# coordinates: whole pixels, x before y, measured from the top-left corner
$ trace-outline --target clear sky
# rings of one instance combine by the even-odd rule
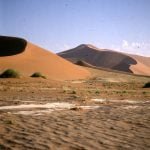
[[[114,49],[130,53],[134,53],[143,55],[150,56],[150,0],[0,0],[0,34],[2,35],[19,36],[25,38],[30,41],[42,47],[50,50],[54,52],[58,52],[64,50],[77,46],[84,43],[87,44],[92,44],[100,48],[107,48]]]

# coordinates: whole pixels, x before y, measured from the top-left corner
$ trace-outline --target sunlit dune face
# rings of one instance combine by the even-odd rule
[[[57,80],[67,80],[82,79],[86,78],[90,76],[90,72],[83,68],[75,65],[67,61],[53,53],[37,46],[21,38],[12,37],[0,36],[0,71],[2,71],[10,68],[11,69],[17,70],[21,75],[27,77],[31,76],[34,72],[39,72],[43,75],[48,79]]]
[[[0,36],[0,56],[8,56],[15,55],[21,53],[25,50],[27,43],[27,41],[23,39],[19,38],[11,37],[4,36]]]

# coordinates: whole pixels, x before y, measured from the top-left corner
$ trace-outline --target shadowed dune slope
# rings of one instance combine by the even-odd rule
[[[99,67],[107,68],[116,70],[121,71],[128,72],[136,74],[145,75],[150,75],[150,57],[146,57],[134,55],[127,54],[119,52],[113,51],[114,50],[100,49],[90,45],[83,44],[79,46],[70,50],[65,51],[60,53],[58,53],[58,55],[74,63],[76,63],[79,61],[83,61],[87,63],[92,66]]]
[[[24,51],[27,44],[27,41],[23,39],[14,37],[9,38],[11,37],[1,36],[0,37],[0,56],[9,56],[18,54]]]
[[[35,72],[40,72],[44,75],[51,79],[56,80],[67,80],[82,79],[87,77],[91,74],[85,69],[79,66],[77,66],[56,55],[37,46],[24,40],[19,38],[5,37],[0,37],[0,45],[1,43],[0,50],[0,72],[4,71],[6,69],[10,68],[18,70],[22,75],[27,76],[28,76]]]

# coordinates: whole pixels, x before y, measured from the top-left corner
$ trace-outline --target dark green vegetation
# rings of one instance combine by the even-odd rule
[[[12,124],[14,123],[10,120],[5,120],[4,123],[7,124]]]
[[[76,94],[76,91],[74,90],[70,93],[72,94]]]
[[[18,72],[15,70],[12,69],[8,69],[4,71],[0,76],[0,78],[19,78],[20,76],[19,72]]]
[[[44,77],[40,72],[36,72],[32,74],[31,77],[35,77],[36,78],[40,77],[46,79],[45,75]]]
[[[0,150],[5,150],[6,149],[4,145],[0,144]]]
[[[100,94],[100,91],[98,90],[95,91],[96,94]]]
[[[20,77],[20,73],[17,71],[13,69],[8,69],[6,70],[0,74],[0,78],[19,78]],[[30,77],[35,77],[36,78],[40,77],[46,79],[46,77],[39,72],[37,72],[33,73]]]
[[[145,83],[146,84],[142,87],[145,88],[150,88],[150,82],[149,82]]]

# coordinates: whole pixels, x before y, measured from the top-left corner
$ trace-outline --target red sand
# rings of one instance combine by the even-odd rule
[[[80,79],[88,77],[90,74],[89,72],[81,67],[75,65],[56,55],[37,46],[30,43],[27,43],[27,45],[24,51],[21,53],[15,55],[7,56],[0,56],[0,70],[1,72],[9,68],[14,69],[18,71],[24,76],[29,76],[35,72],[40,72],[45,76],[48,78],[55,80],[67,80]]]

